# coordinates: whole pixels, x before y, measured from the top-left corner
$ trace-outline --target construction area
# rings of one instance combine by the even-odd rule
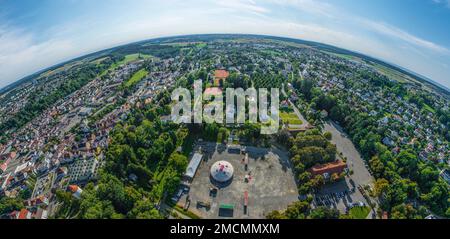
[[[254,219],[265,218],[265,215],[274,210],[285,210],[289,204],[298,200],[298,192],[288,155],[284,152],[275,148],[271,149],[248,147],[237,145],[224,145],[206,142],[202,142],[197,145],[186,173],[185,181],[179,192],[172,200],[177,202],[177,205],[205,219],[228,218],[240,219],[249,218]]]

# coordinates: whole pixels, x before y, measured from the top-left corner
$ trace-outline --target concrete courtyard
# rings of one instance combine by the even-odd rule
[[[250,147],[245,147],[246,151],[249,155],[248,168],[246,172],[243,160],[246,155],[227,151],[226,146],[213,143],[203,143],[200,145],[205,156],[190,186],[189,196],[185,195],[179,200],[179,205],[184,207],[186,202],[187,197],[189,197],[190,203],[189,210],[202,217],[207,219],[224,218],[251,218],[253,219],[264,218],[266,214],[274,210],[284,210],[289,204],[298,200],[298,192],[288,155],[280,150],[274,148],[269,149]],[[216,162],[226,160],[234,166],[234,176],[231,182],[226,185],[217,185],[211,180],[210,173],[211,166]],[[224,214],[219,212],[219,208],[221,204],[230,204],[234,205],[233,213]],[[244,208],[244,198],[245,192],[248,192],[248,206],[246,210]],[[199,206],[197,202],[203,202],[211,204],[209,209]],[[210,189],[217,186],[219,192],[215,195],[210,195]],[[247,183],[245,179],[246,175],[250,179]]]

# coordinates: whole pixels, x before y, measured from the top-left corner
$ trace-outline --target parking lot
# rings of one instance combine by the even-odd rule
[[[248,167],[245,171],[245,166],[242,161],[245,155],[234,152],[229,152],[225,146],[212,143],[203,143],[201,147],[204,155],[204,159],[201,164],[190,186],[190,190],[180,198],[178,205],[182,207],[189,206],[190,211],[204,218],[265,218],[266,214],[274,210],[284,210],[289,204],[298,200],[298,192],[291,166],[287,154],[277,149],[269,149],[250,147],[246,147],[246,151],[249,155]],[[215,162],[223,160],[228,161],[234,168],[234,177],[230,183],[223,185],[214,184],[210,177],[210,168]],[[225,212],[219,209],[221,205],[233,206],[233,210]],[[248,203],[245,208],[245,195],[248,194]],[[213,188],[217,188],[217,193],[211,194]],[[186,202],[191,202],[187,206]]]
[[[366,200],[360,191],[358,190],[357,185],[354,185],[350,178],[346,177],[345,180],[332,184],[326,185],[314,195],[314,199],[312,203],[312,207],[326,206],[332,208],[338,209],[342,213],[346,213],[347,209],[349,209],[354,206],[367,206]]]

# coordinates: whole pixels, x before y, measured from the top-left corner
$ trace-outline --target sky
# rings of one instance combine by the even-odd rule
[[[366,54],[403,67],[427,77],[445,86],[450,88],[450,0],[253,0],[126,0],[0,0],[0,88],[43,69],[80,56],[100,50],[132,42],[165,36],[213,33],[236,33],[273,35],[320,42]]]

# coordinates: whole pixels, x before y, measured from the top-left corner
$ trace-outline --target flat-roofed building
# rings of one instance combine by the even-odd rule
[[[202,158],[203,160],[203,155],[199,153],[195,153],[190,161],[185,173],[185,175],[184,175],[186,179],[191,180],[194,178],[197,171],[200,165]]]

